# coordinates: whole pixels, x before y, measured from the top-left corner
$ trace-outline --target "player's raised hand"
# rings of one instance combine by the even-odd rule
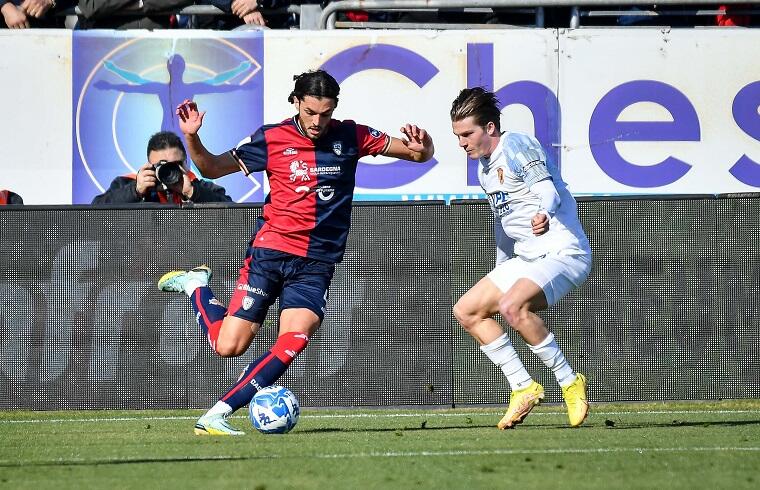
[[[428,161],[433,155],[434,151],[434,147],[432,139],[426,130],[415,125],[406,123],[400,130],[405,137],[402,141],[407,148],[422,155],[421,161]]]
[[[196,134],[202,125],[206,111],[199,112],[197,105],[193,100],[185,99],[182,103],[177,106],[176,113],[180,120],[179,126],[181,131],[185,134],[192,135]]]

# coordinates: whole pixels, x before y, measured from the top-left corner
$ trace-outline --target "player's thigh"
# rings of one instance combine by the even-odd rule
[[[550,254],[542,258],[530,262],[517,257],[509,260],[493,270],[489,275],[512,303],[529,302],[533,311],[538,311],[555,304],[563,297],[583,282],[590,272],[590,258],[583,255],[568,255]]]
[[[289,332],[298,333],[302,333],[311,336],[316,332],[320,325],[322,320],[319,316],[310,309],[306,308],[288,308],[281,311],[280,316],[280,323],[279,336]]]
[[[587,278],[591,269],[591,257],[586,255],[570,255],[550,254],[540,260],[538,266],[540,273],[538,277],[543,281],[539,284],[544,292],[548,306],[552,306],[573,290],[580,286]]]
[[[260,327],[261,323],[255,323],[249,320],[232,316],[226,316],[223,321],[216,344],[215,349],[223,357],[240,355],[246,352],[257,333]]]
[[[499,298],[504,294],[490,278],[487,276],[483,278],[471,288],[458,300],[454,307],[454,314],[460,320],[466,320],[469,318],[477,318],[481,319],[490,317],[498,311]]]
[[[292,260],[285,269],[285,278],[280,299],[281,323],[281,334],[285,331],[299,331],[307,327],[313,333],[321,323],[324,317],[330,284],[335,270],[334,264],[299,257]]]
[[[228,317],[234,317],[254,325],[262,324],[271,306],[282,292],[283,282],[281,267],[284,259],[282,253],[266,249],[250,248],[240,272],[240,275],[228,307]],[[237,325],[241,326],[232,330],[235,334],[244,335],[243,323],[225,319],[232,325]],[[258,327],[249,330],[255,335]]]
[[[508,306],[521,308],[527,303],[532,311],[539,311],[547,307],[547,303],[543,288],[548,279],[539,265],[540,259],[535,261],[527,261],[519,257],[515,257],[502,263],[493,269],[487,276],[494,283],[501,293],[497,309],[503,310]]]

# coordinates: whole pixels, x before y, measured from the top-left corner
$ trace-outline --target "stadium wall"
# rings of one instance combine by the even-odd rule
[[[448,199],[481,196],[474,169],[451,134],[448,112],[452,100],[463,87],[484,85],[495,90],[504,104],[503,127],[534,134],[546,146],[574,195],[711,194],[759,191],[760,183],[760,63],[748,62],[747,53],[756,52],[760,39],[759,29],[588,29],[584,28],[445,31],[278,31],[227,33],[204,31],[60,31],[0,32],[3,54],[1,84],[7,117],[0,121],[0,186],[20,193],[28,204],[86,204],[120,174],[131,173],[144,163],[148,136],[162,128],[176,130],[173,109],[183,96],[194,97],[208,113],[201,134],[207,147],[218,154],[238,144],[262,123],[279,121],[294,112],[287,100],[293,75],[314,68],[326,68],[341,81],[342,92],[336,118],[357,120],[398,136],[397,128],[408,121],[420,124],[436,138],[436,160],[422,166],[369,157],[357,169],[357,200]],[[262,202],[268,186],[261,173],[246,177],[238,174],[218,180],[237,202]]]
[[[269,347],[276,336],[277,316],[271,312],[248,354],[234,360],[214,356],[195,323],[188,297],[157,292],[154,281],[166,270],[208,263],[214,270],[212,285],[223,302],[230,298],[259,206],[203,206],[182,208],[142,207],[0,207],[0,409],[200,408],[210,405],[237,377],[242,367]],[[594,250],[594,265],[588,281],[544,315],[574,367],[589,376],[591,402],[686,399],[760,398],[760,256],[759,195],[689,198],[583,199],[578,209]],[[295,391],[304,406],[462,405],[504,403],[508,395],[507,382],[456,323],[451,313],[452,303],[489,270],[494,259],[491,214],[484,201],[455,201],[449,206],[441,202],[356,204],[346,256],[336,271],[324,325],[280,382]],[[530,372],[547,387],[548,401],[561,402],[560,391],[547,370],[512,332],[515,343]]]

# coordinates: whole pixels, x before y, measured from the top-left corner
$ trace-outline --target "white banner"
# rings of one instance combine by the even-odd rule
[[[196,99],[211,110],[201,133],[213,152],[220,153],[255,130],[253,121],[277,122],[295,113],[287,98],[293,86],[293,74],[324,67],[338,79],[342,88],[336,119],[353,119],[399,137],[401,125],[411,121],[429,130],[436,144],[435,162],[421,165],[393,162],[383,157],[364,159],[357,173],[357,199],[445,199],[483,195],[474,177],[475,162],[468,162],[451,131],[449,112],[451,102],[463,87],[483,85],[495,91],[504,104],[501,128],[534,133],[558,162],[573,194],[706,194],[760,191],[760,64],[753,57],[760,42],[759,30],[713,29],[622,29],[450,31],[268,31],[263,34],[186,31],[98,33],[63,31],[0,32],[5,116],[0,125],[0,186],[21,194],[27,204],[65,204],[88,201],[115,176],[143,163],[145,137],[167,125],[162,93],[179,82],[184,90],[194,90],[195,80],[206,84]],[[235,86],[214,91],[213,77],[236,66],[246,66]],[[224,181],[238,202],[260,199],[253,184]],[[127,165],[110,168],[109,150],[98,146],[113,145]],[[73,120],[88,123],[87,134],[74,133]],[[180,60],[182,72],[171,73],[170,62]],[[102,54],[92,52],[100,43],[108,43]],[[109,129],[97,122],[102,117]]]

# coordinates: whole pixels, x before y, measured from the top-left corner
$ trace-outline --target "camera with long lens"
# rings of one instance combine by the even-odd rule
[[[170,161],[162,160],[153,165],[157,180],[166,188],[172,187],[182,180],[184,172],[183,170],[181,161]]]

